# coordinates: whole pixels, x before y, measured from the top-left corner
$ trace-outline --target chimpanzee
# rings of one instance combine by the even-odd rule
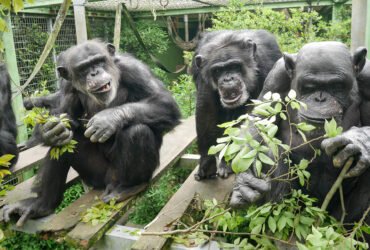
[[[0,156],[6,154],[10,154],[15,156],[11,161],[11,165],[15,164],[18,158],[18,150],[16,142],[17,132],[17,127],[15,117],[11,103],[11,92],[10,77],[7,70],[5,65],[0,63]]]
[[[198,180],[215,177],[216,173],[221,177],[226,178],[231,170],[222,159],[217,170],[216,165],[216,157],[208,155],[208,148],[216,143],[216,139],[222,135],[222,130],[216,125],[235,119],[247,111],[246,105],[250,99],[257,98],[262,88],[264,80],[274,64],[281,56],[281,52],[274,36],[268,32],[263,30],[243,30],[239,31],[215,31],[204,34],[198,45],[193,59],[192,68],[193,78],[197,88],[196,125],[199,152],[201,156],[199,170],[195,177]]]
[[[106,188],[101,198],[105,203],[114,198],[118,201],[123,200],[143,190],[147,185],[155,169],[159,163],[159,151],[164,133],[170,130],[179,123],[180,113],[177,105],[170,93],[159,80],[154,77],[147,66],[129,54],[117,54],[113,45],[92,40],[72,47],[65,51],[65,66],[58,66],[59,75],[68,82],[63,97],[61,111],[68,114],[71,121],[71,128],[67,128],[62,122],[48,122],[41,127],[41,133],[44,143],[51,146],[60,146],[70,142],[72,138],[78,142],[73,153],[65,153],[57,160],[50,159],[49,155],[46,156],[34,187],[37,197],[21,201],[4,207],[4,218],[8,221],[11,214],[18,214],[21,216],[16,225],[22,225],[28,218],[45,216],[53,212],[62,199],[67,174],[70,165],[77,171],[84,182],[96,188]]]
[[[307,104],[308,109],[289,110],[289,115],[292,123],[306,122],[314,125],[317,129],[306,133],[308,141],[324,134],[324,121],[334,118],[339,126],[343,127],[344,133],[339,136],[311,143],[316,148],[321,148],[326,152],[318,156],[306,169],[312,174],[307,188],[302,188],[294,181],[290,182],[282,181],[270,181],[266,178],[257,178],[252,170],[238,174],[230,202],[232,206],[241,206],[254,202],[275,201],[280,199],[289,192],[290,188],[298,188],[312,196],[318,198],[318,206],[322,203],[326,195],[337,178],[346,161],[352,156],[355,160],[343,183],[344,200],[347,213],[345,219],[346,223],[358,221],[370,203],[370,169],[370,129],[368,121],[361,120],[361,116],[370,116],[370,110],[361,109],[362,102],[359,92],[356,77],[359,77],[365,63],[367,51],[365,48],[358,48],[352,56],[344,44],[337,42],[315,42],[303,46],[297,55],[284,54],[283,60],[278,61],[274,69],[267,78],[272,84],[266,84],[259,98],[271,89],[283,95],[287,93],[287,86],[282,80],[286,79],[284,72],[289,78],[289,87],[297,92],[297,99]],[[291,139],[293,148],[303,143],[301,136],[294,130],[291,138],[287,121],[280,120],[278,136],[287,145]],[[315,152],[307,145],[293,150],[290,155],[293,164],[298,164],[302,158],[310,160]],[[333,198],[328,208],[329,213],[337,218],[341,218],[342,212],[339,195]],[[274,173],[274,177],[281,176],[288,171],[286,163],[281,162]],[[274,80],[271,75],[276,76]]]

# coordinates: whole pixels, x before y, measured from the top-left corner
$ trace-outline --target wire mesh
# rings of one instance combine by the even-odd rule
[[[38,60],[44,48],[45,44],[52,29],[54,18],[46,15],[31,15],[26,14],[22,15],[13,15],[12,18],[14,41],[21,86],[27,80]],[[74,21],[74,18],[67,18],[65,21],[57,38],[54,48],[43,65],[40,71],[36,76],[33,81],[25,90],[24,95],[29,95],[44,86],[52,92],[55,90],[57,77],[55,64],[57,54],[64,50],[72,45],[76,44]]]

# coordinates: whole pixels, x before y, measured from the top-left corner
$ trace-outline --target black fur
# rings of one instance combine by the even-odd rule
[[[195,179],[211,178],[216,175],[216,160],[214,156],[209,156],[208,151],[209,147],[216,144],[216,139],[222,136],[222,130],[216,125],[235,119],[247,111],[246,104],[252,99],[256,99],[261,91],[264,80],[276,61],[282,56],[276,40],[273,35],[263,30],[243,30],[241,31],[217,31],[204,34],[197,47],[194,57],[192,67],[192,73],[197,89],[196,123],[198,140],[198,146],[201,157],[199,171]],[[222,162],[218,174],[222,177],[227,177],[227,170],[224,162]],[[241,93],[241,98],[230,105],[225,104],[225,99],[231,99]],[[221,68],[218,73],[219,77],[215,76],[215,72],[211,69],[220,64]],[[233,60],[242,62],[239,66],[233,67]]]

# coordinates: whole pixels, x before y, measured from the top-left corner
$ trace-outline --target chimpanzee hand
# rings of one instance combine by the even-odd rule
[[[271,190],[271,184],[269,179],[264,176],[262,178],[258,178],[250,169],[248,171],[237,174],[230,202],[230,206],[235,207],[242,207],[246,205],[251,204],[261,199],[265,194]]]
[[[27,220],[31,218],[36,218],[45,216],[50,214],[54,212],[54,209],[50,208],[48,208],[43,204],[42,204],[40,199],[36,198],[30,198],[18,202],[13,204],[5,205],[3,209],[3,213],[4,221],[9,223],[11,215],[13,215],[18,214],[20,217],[17,222],[15,226],[22,227]]]
[[[95,143],[96,142],[103,143],[109,139],[115,133],[122,123],[122,119],[115,109],[106,109],[101,111],[93,116],[88,122],[86,131],[84,132],[85,137],[90,138],[90,141]]]
[[[323,140],[321,145],[323,150],[325,150],[326,154],[333,157],[333,165],[336,167],[343,167],[348,159],[352,157],[357,161],[355,166],[349,170],[345,177],[346,178],[359,176],[363,173],[369,168],[370,164],[370,127],[353,127],[341,135],[336,137]]]
[[[40,131],[41,137],[45,145],[50,146],[62,146],[67,144],[71,141],[73,137],[73,133],[70,129],[65,126],[63,122],[59,119],[56,121],[50,121],[42,125],[41,126]]]

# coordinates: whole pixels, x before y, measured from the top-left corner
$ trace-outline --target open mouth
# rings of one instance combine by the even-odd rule
[[[305,121],[307,121],[311,123],[321,124],[325,123],[325,120],[329,120],[333,117],[325,117],[327,118],[321,117],[313,117],[305,115],[301,113],[299,113],[299,116]]]
[[[109,91],[111,88],[111,83],[109,82],[96,89],[91,92],[95,93],[103,93]]]
[[[237,102],[238,102],[242,95],[240,93],[239,95],[232,99],[230,99],[222,98],[223,103],[227,105],[231,105],[236,103]]]

